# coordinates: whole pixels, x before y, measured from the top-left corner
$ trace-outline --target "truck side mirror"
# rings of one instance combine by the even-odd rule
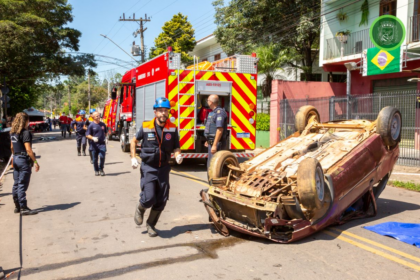
[[[114,87],[111,92],[111,98],[112,100],[116,100],[117,96],[117,88]]]

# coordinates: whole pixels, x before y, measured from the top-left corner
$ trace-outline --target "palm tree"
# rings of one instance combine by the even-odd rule
[[[276,78],[275,73],[279,70],[284,70],[281,66],[285,64],[286,60],[286,56],[285,51],[281,50],[281,46],[272,43],[269,45],[262,45],[256,48],[255,51],[259,59],[258,64],[258,73],[264,75],[264,77],[262,80],[262,93],[264,97],[269,97],[271,93],[271,87],[273,79]]]

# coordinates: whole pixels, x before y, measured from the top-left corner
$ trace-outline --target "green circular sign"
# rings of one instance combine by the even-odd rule
[[[373,44],[378,48],[384,50],[390,51],[396,49],[402,45],[405,39],[406,32],[405,27],[401,20],[394,16],[390,15],[385,15],[375,19],[370,28],[370,38]]]

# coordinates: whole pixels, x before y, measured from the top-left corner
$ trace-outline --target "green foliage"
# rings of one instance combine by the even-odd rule
[[[406,189],[415,191],[420,192],[420,184],[418,184],[411,182],[393,181],[392,181],[389,183],[393,186],[401,188],[405,188]]]
[[[312,51],[318,49],[319,45],[320,29],[320,0],[314,0],[297,1],[281,0],[231,0],[225,6],[225,1],[221,0],[217,0],[212,3],[215,8],[215,20],[217,27],[213,34],[214,34],[224,50],[228,55],[232,55],[236,53],[249,53],[259,45],[269,45],[273,43],[281,45],[285,52],[284,54],[287,58],[287,64],[295,68],[301,69],[304,73],[308,80],[312,80],[312,66],[317,57],[318,51]]]
[[[8,85],[12,88],[11,96],[23,94],[23,97],[15,98],[11,103],[11,112],[17,112],[34,105],[47,81],[57,78],[61,75],[84,75],[86,67],[95,67],[94,57],[90,55],[68,55],[62,50],[73,51],[79,51],[79,44],[80,32],[67,26],[73,20],[72,11],[72,6],[68,4],[66,0],[0,0],[0,77],[5,77]]]
[[[280,67],[287,62],[287,58],[284,51],[282,51],[280,45],[271,43],[267,45],[262,45],[256,48],[255,51],[259,59],[258,66],[258,73],[264,75],[262,79],[262,87],[261,85],[262,92],[263,97],[269,97],[271,93],[271,89],[272,81],[275,77],[276,70],[284,70]]]
[[[60,113],[64,112],[66,115],[69,115],[69,109],[68,105],[65,105],[61,111]]]
[[[361,7],[362,15],[361,20],[359,26],[366,25],[368,25],[369,13],[369,5],[368,0],[365,0]]]
[[[162,28],[163,32],[159,34],[159,36],[154,40],[155,45],[150,49],[149,56],[151,58],[155,57],[167,51],[167,47],[172,46],[174,52],[181,53],[181,59],[183,63],[188,64],[192,64],[193,58],[187,54],[193,50],[196,44],[194,34],[194,30],[191,24],[188,20],[188,17],[179,13],[175,15],[171,20],[166,22]]]
[[[257,113],[256,124],[256,130],[265,131],[269,131],[270,129],[270,116],[269,114],[261,113]]]

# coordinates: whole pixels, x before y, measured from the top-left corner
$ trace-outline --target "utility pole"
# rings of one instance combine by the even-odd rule
[[[136,37],[139,33],[140,35],[140,40],[141,46],[140,44],[141,52],[141,62],[143,63],[145,62],[145,58],[144,39],[144,33],[147,29],[147,26],[145,29],[143,23],[151,21],[149,16],[148,18],[146,13],[144,19],[140,17],[141,18],[137,19],[136,20],[135,15],[133,12],[133,17],[131,20],[130,16],[127,20],[125,17],[125,13],[123,13],[123,17],[122,18],[120,17],[119,21],[132,21],[139,22],[139,24],[140,28],[133,33],[134,37]]]
[[[90,114],[91,106],[91,97],[90,82],[90,73],[88,70],[88,104],[89,112]]]

